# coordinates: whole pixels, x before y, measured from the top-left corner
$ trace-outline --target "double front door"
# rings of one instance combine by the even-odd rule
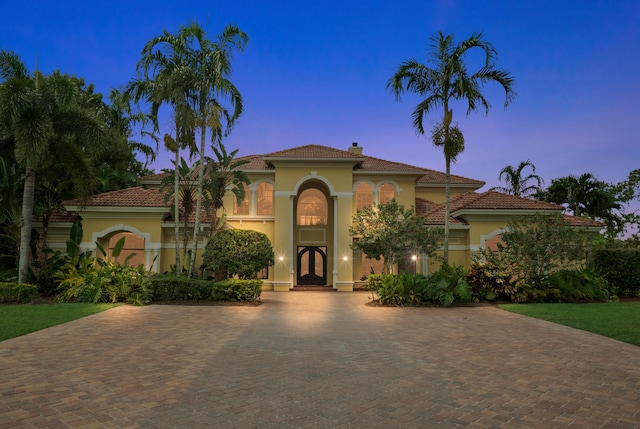
[[[326,285],[327,247],[325,246],[299,246],[297,254],[297,285]]]

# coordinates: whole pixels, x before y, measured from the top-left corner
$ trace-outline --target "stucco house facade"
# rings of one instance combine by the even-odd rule
[[[276,264],[263,272],[265,290],[288,291],[298,285],[327,285],[339,291],[351,291],[361,285],[360,279],[372,271],[379,272],[380,263],[352,250],[352,238],[349,234],[349,226],[357,209],[394,200],[406,207],[412,207],[425,216],[425,227],[444,226],[445,175],[437,171],[367,156],[360,145],[354,143],[345,150],[316,145],[302,146],[267,154],[241,157],[249,162],[242,167],[252,182],[246,189],[246,198],[239,206],[231,192],[225,198],[226,227],[255,230],[265,233],[273,243]],[[97,195],[86,201],[67,201],[63,203],[68,212],[52,220],[48,235],[51,248],[63,248],[74,215],[82,216],[84,232],[81,249],[95,251],[95,242],[109,249],[123,234],[127,235],[128,252],[136,252],[137,260],[153,272],[167,272],[175,260],[174,223],[160,188],[162,174],[141,178],[141,186]],[[469,267],[472,251],[493,245],[513,216],[564,210],[560,206],[490,191],[478,192],[485,182],[458,176],[451,176],[450,262]],[[426,274],[437,267],[438,261],[415,254],[409,264],[411,269]],[[573,225],[599,229],[599,224],[580,218],[570,218]],[[208,219],[205,212],[203,229],[209,228]]]

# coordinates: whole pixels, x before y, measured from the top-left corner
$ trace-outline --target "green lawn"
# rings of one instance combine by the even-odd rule
[[[74,303],[60,303],[62,304],[16,305],[0,306],[0,341],[19,336],[96,313],[112,308],[119,304],[96,304]]]
[[[520,314],[545,320],[583,330],[640,346],[640,302],[627,302],[623,303],[561,304],[506,304],[498,306],[505,310]]]

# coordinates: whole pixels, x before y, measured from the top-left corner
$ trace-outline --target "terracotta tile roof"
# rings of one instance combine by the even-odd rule
[[[65,211],[59,210],[52,213],[49,223],[73,223],[78,216],[78,214],[74,212]]]
[[[89,207],[95,207],[99,206],[104,207],[168,207],[170,202],[165,203],[163,194],[157,189],[149,189],[141,187],[133,187],[125,189],[95,195],[86,200],[84,206]],[[83,201],[79,199],[62,202],[64,206],[82,206]]]
[[[501,209],[524,210],[565,210],[562,206],[546,202],[510,195],[494,191],[488,191],[483,193],[465,193],[454,199],[451,204],[451,211],[466,209]]]
[[[445,184],[446,174],[435,170],[425,169],[428,172],[418,180],[417,183],[419,185],[425,185],[434,184],[443,185]],[[459,184],[472,185],[477,185],[478,188],[484,185],[486,182],[478,180],[455,175],[450,175],[451,183],[455,185]]]
[[[564,218],[565,222],[572,226],[578,227],[591,228],[591,227],[596,228],[604,228],[605,224],[599,221],[583,217],[573,216],[564,214]]]
[[[554,204],[515,196],[492,191],[488,191],[483,193],[469,192],[461,195],[451,200],[450,207],[451,214],[456,215],[456,212],[467,210],[503,210],[514,211],[521,210],[525,212],[537,211],[542,212],[562,212],[564,207]],[[425,223],[428,225],[433,225],[444,226],[445,203],[435,204],[431,203],[428,210],[425,215]],[[579,227],[588,227],[601,228],[604,226],[601,222],[586,218],[564,215],[565,220],[569,225]],[[450,224],[468,224],[459,214],[458,216],[450,218]],[[416,209],[418,209],[420,199],[416,198]]]
[[[159,173],[151,175],[144,176],[139,178],[139,181],[142,183],[152,181],[160,181],[168,174],[163,172],[164,173]]]
[[[453,215],[460,211],[467,210],[512,210],[535,211],[562,211],[564,207],[549,203],[500,193],[493,191],[488,191],[483,193],[467,192],[452,199],[450,203],[450,213]],[[429,211],[426,213],[425,217],[428,225],[444,225],[445,211],[445,203],[433,204]],[[450,223],[459,223],[466,224],[464,218],[451,216]]]
[[[415,197],[415,207],[416,213],[421,214],[426,214],[433,208],[435,203],[431,201],[417,197],[416,199]]]
[[[166,212],[162,220],[168,221],[172,221],[173,217],[170,211],[171,201],[165,203],[163,194],[157,188],[149,189],[138,187],[134,187],[116,191],[110,192],[93,196],[86,201],[85,207],[149,207],[166,208]],[[72,200],[63,202],[64,206],[79,206],[82,200]],[[209,218],[205,210],[201,210],[201,223],[209,223]],[[195,210],[190,214],[188,222],[192,224],[195,222]],[[182,212],[179,220],[184,221]]]
[[[237,158],[239,160],[246,160],[250,161],[241,168],[247,171],[261,171],[274,170],[269,161],[270,158],[293,159],[312,159],[337,160],[344,159],[361,160],[353,170],[363,173],[375,172],[426,173],[418,179],[417,184],[426,185],[430,184],[441,185],[445,184],[445,174],[437,171],[402,163],[385,160],[378,158],[320,145],[307,145],[270,153],[249,155]],[[485,182],[460,176],[451,175],[451,183],[455,185],[460,184],[481,187]],[[167,173],[161,173],[156,175],[146,176],[140,179],[141,183],[152,181],[161,181]]]
[[[365,160],[356,168],[359,171],[364,171],[385,172],[389,171],[394,172],[408,172],[423,173],[429,171],[423,168],[401,163],[383,160],[375,157],[365,156]]]
[[[273,168],[263,159],[266,155],[250,155],[246,156],[240,157],[236,160],[248,160],[249,162],[241,167],[242,170],[249,171],[272,170]]]
[[[320,145],[307,145],[293,148],[279,151],[264,155],[265,158],[292,158],[311,159],[315,158],[320,159],[352,159],[356,160],[364,158],[363,155],[356,153]]]

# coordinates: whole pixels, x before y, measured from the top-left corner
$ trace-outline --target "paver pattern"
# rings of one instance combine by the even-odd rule
[[[263,304],[255,307],[199,306],[125,306],[0,343],[0,428],[373,428],[428,428],[432,427],[503,428],[640,428],[640,347],[489,307],[441,309],[369,307],[367,293],[263,293]]]

